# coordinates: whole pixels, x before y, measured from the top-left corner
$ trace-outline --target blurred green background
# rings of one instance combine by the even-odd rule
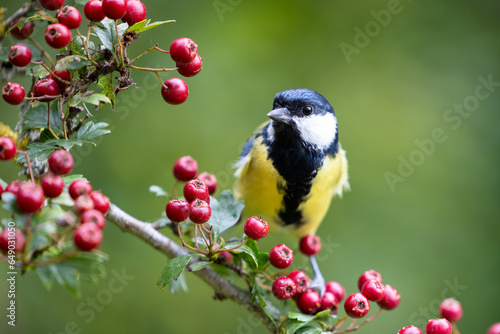
[[[144,0],[151,20],[174,19],[178,21],[143,34],[128,50],[132,57],[155,43],[166,49],[175,38],[187,36],[197,41],[205,69],[196,77],[186,79],[191,95],[185,104],[171,107],[162,100],[158,83],[148,75],[133,73],[139,87],[120,93],[117,108],[94,112],[96,120],[110,121],[113,131],[95,148],[86,147],[73,153],[78,157],[75,172],[82,173],[122,208],[144,221],[157,218],[167,203],[147,192],[150,184],[172,187],[171,164],[181,155],[193,155],[202,169],[218,175],[221,189],[232,188],[232,165],[248,135],[265,119],[277,91],[304,86],[318,91],[329,99],[337,113],[341,143],[348,153],[352,191],[335,200],[318,233],[326,246],[319,262],[327,279],[342,282],[348,293],[355,292],[357,277],[365,270],[374,268],[403,295],[399,309],[384,313],[359,333],[396,333],[399,328],[412,324],[423,327],[427,319],[437,316],[437,307],[442,297],[455,297],[463,303],[464,317],[458,325],[462,333],[484,333],[491,324],[500,320],[496,303],[500,298],[500,218],[499,211],[500,85],[500,4],[494,0],[439,2],[429,0],[375,1],[266,1],[262,0],[162,1]],[[5,315],[0,322],[0,333],[138,333],[263,333],[267,331],[248,320],[248,314],[231,302],[212,301],[213,291],[195,276],[187,275],[190,292],[172,295],[154,285],[166,262],[165,257],[139,240],[108,223],[102,248],[109,255],[108,276],[94,285],[84,283],[82,298],[78,300],[59,285],[47,292],[33,272],[17,280],[17,328],[7,327]],[[81,311],[91,309],[88,303],[108,289],[114,271],[133,276],[105,305],[99,304],[94,316]],[[173,66],[168,55],[151,53],[138,63],[144,66]],[[1,121],[14,126],[17,120],[16,108],[1,102]],[[3,162],[0,177],[8,181],[16,177],[17,169]],[[6,280],[0,280],[1,308],[5,313]],[[282,238],[272,237],[261,245],[266,250]],[[10,14],[22,2],[8,1]],[[449,109],[465,104],[463,115]],[[35,37],[42,39],[43,29],[39,23]],[[305,258],[297,253],[296,262],[304,264]],[[494,82],[486,88],[480,78]],[[347,56],[340,45],[352,51]],[[442,134],[432,140],[434,131]]]

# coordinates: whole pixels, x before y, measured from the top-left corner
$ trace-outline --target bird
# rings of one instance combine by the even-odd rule
[[[235,175],[234,192],[236,199],[245,201],[245,214],[249,216],[259,216],[269,224],[272,230],[293,235],[300,238],[309,234],[315,234],[326,214],[334,195],[342,196],[344,190],[349,190],[347,156],[339,141],[337,120],[333,107],[323,95],[311,89],[299,88],[286,90],[276,94],[271,111],[266,114],[270,118],[257,128],[244,145],[239,158],[235,165]],[[314,256],[310,257],[315,276],[310,285],[324,293],[324,281]]]

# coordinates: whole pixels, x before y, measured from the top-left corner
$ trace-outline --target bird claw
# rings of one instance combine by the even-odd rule
[[[319,266],[315,257],[316,256],[310,256],[309,259],[313,269],[314,273],[314,277],[312,281],[310,283],[308,287],[309,289],[313,289],[318,291],[322,298],[326,291],[326,283],[324,278],[319,268]]]

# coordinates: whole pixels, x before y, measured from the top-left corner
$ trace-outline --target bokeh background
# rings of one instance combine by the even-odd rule
[[[166,202],[147,191],[150,184],[172,187],[171,165],[181,155],[193,155],[202,169],[218,175],[221,189],[232,188],[232,167],[247,136],[265,119],[277,91],[304,86],[319,91],[330,100],[338,116],[341,142],[349,157],[351,192],[334,202],[318,233],[327,245],[319,262],[327,279],[342,282],[348,293],[355,292],[358,274],[372,268],[382,273],[384,281],[396,287],[403,297],[398,309],[383,314],[359,333],[396,333],[398,329],[412,323],[423,328],[428,318],[437,317],[437,307],[443,296],[460,299],[465,312],[459,327],[462,333],[480,334],[500,318],[496,302],[500,299],[500,217],[499,213],[500,83],[500,4],[495,1],[368,0],[350,1],[178,0],[166,1],[144,0],[151,20],[174,19],[178,21],[143,34],[128,50],[134,56],[155,43],[167,49],[173,39],[186,36],[197,41],[205,69],[196,77],[187,79],[191,97],[181,106],[169,106],[161,98],[159,85],[149,74],[135,73],[133,78],[140,86],[119,94],[118,108],[94,112],[95,119],[110,122],[113,131],[95,148],[88,147],[74,152],[78,157],[75,172],[82,173],[118,205],[138,218],[151,221],[160,215]],[[80,300],[58,285],[47,292],[33,272],[17,280],[17,328],[8,327],[4,315],[0,323],[0,333],[263,333],[267,330],[248,320],[248,314],[231,302],[212,301],[213,291],[195,276],[187,275],[189,293],[162,292],[154,285],[165,264],[165,257],[139,240],[108,223],[102,248],[109,256],[107,277],[94,284],[84,284]],[[93,320],[84,310],[111,281],[113,270],[133,277],[105,305],[99,304]],[[151,53],[139,62],[144,66],[173,66],[168,55]],[[16,108],[1,102],[1,121],[14,127],[17,120]],[[8,181],[16,178],[17,170],[6,162],[0,166],[1,177]],[[7,286],[5,279],[0,280],[0,304],[4,314]],[[1,1],[12,13],[22,1]],[[266,250],[282,238],[272,237],[261,245]],[[35,35],[43,43],[43,29],[39,23]],[[453,111],[454,105],[465,105],[463,115]],[[297,253],[297,262],[304,265],[305,259]],[[486,87],[481,78],[494,83]],[[392,10],[389,18],[380,14]],[[295,240],[286,240],[294,248]]]

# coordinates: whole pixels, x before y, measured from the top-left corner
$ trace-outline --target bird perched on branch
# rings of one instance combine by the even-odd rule
[[[349,188],[346,155],[339,143],[337,121],[333,108],[324,96],[314,91],[307,89],[292,89],[278,93],[275,97],[272,110],[266,115],[271,119],[261,125],[248,140],[244,146],[236,166],[236,179],[234,189],[236,197],[245,201],[245,215],[259,215],[271,225],[271,229],[277,229],[300,237],[315,233],[327,212],[334,194],[341,196],[343,191]],[[325,291],[319,285],[323,284],[321,274],[315,270],[316,277],[313,281],[321,291]],[[311,257],[313,268],[317,268],[316,260]]]

